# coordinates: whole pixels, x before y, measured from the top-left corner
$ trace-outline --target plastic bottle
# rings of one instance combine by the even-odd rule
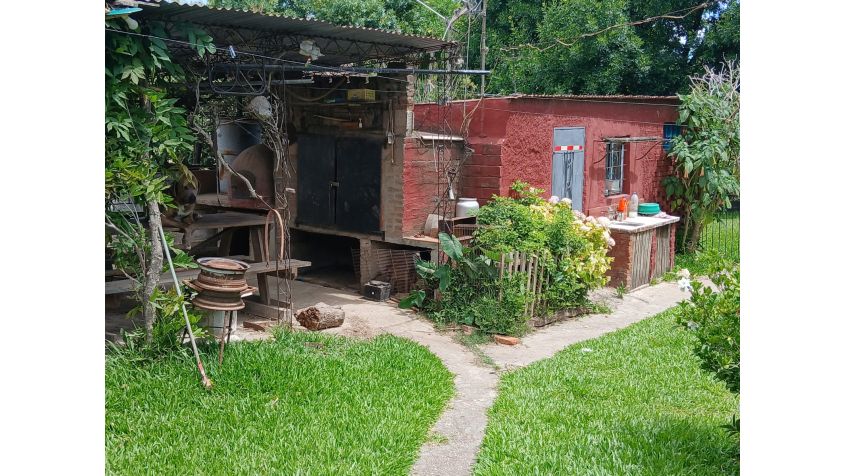
[[[627,206],[628,204],[626,199],[625,198],[621,198],[619,203],[618,206],[619,221],[624,221],[628,215],[627,210]]]
[[[636,193],[632,193],[629,203],[629,212],[628,217],[637,217],[638,215],[639,198]]]

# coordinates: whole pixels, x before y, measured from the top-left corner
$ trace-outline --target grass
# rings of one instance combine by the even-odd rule
[[[678,253],[675,258],[676,270],[686,268],[694,275],[706,275],[710,263],[709,254],[714,254],[736,263],[740,263],[740,215],[739,211],[724,212],[721,222],[713,222],[705,227],[700,237],[700,251],[696,253]],[[668,279],[676,279],[674,275]]]
[[[479,360],[482,364],[495,369],[499,368],[495,361],[483,351],[479,346],[492,342],[493,340],[492,336],[485,333],[479,330],[475,330],[472,334],[467,335],[460,331],[455,333],[453,336],[454,340],[468,348]]]
[[[738,441],[722,428],[738,411],[738,400],[724,385],[702,370],[691,350],[693,338],[674,323],[673,309],[624,329],[571,347],[550,358],[505,375],[501,381],[499,395],[489,414],[489,422],[475,471],[477,475],[565,474],[592,475],[721,475],[738,473]]]
[[[280,332],[275,341],[234,343],[228,347],[223,368],[216,366],[216,354],[210,348],[204,360],[215,386],[209,393],[202,389],[191,359],[172,357],[140,365],[118,354],[108,355],[106,363],[106,446],[107,474],[285,474],[290,475],[407,474],[431,427],[454,392],[452,375],[432,353],[411,341],[383,335],[367,342],[309,333]]]

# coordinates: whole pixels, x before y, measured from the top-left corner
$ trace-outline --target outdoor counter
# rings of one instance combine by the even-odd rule
[[[652,279],[660,279],[666,272],[671,270],[674,264],[675,226],[680,217],[666,215],[659,217],[640,216],[626,219],[624,222],[612,221],[608,229],[616,244],[609,253],[614,259],[608,273],[610,286],[617,287],[623,284],[627,290],[633,290],[649,284]]]

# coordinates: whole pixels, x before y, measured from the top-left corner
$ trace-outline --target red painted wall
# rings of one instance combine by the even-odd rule
[[[446,118],[447,133],[459,134],[463,126],[467,131],[468,145],[475,151],[463,168],[461,195],[479,198],[482,203],[494,193],[504,195],[514,180],[522,180],[547,191],[551,191],[553,132],[554,127],[585,126],[585,175],[583,196],[584,210],[590,215],[602,215],[608,207],[635,190],[642,201],[656,201],[662,204],[662,209],[667,209],[666,198],[659,181],[670,172],[670,164],[662,148],[663,124],[677,119],[676,100],[672,98],[651,98],[578,99],[515,97],[486,99],[476,108],[478,101],[453,102],[442,108],[433,104],[414,105],[415,129],[441,133],[442,118]],[[624,195],[604,197],[605,136],[658,137],[657,141],[625,144]],[[469,121],[464,118],[471,114]]]
[[[439,197],[445,197],[447,193],[447,180],[444,174],[438,174],[438,162],[436,158],[436,151],[431,141],[422,141],[408,136],[404,141],[403,168],[403,202],[402,235],[408,237],[422,233],[428,215],[439,212]],[[437,141],[445,146],[441,166],[452,160],[457,160],[463,152],[463,142],[457,141]],[[442,213],[449,217],[453,216],[452,204],[446,202],[440,206]],[[460,190],[460,177],[455,187]]]

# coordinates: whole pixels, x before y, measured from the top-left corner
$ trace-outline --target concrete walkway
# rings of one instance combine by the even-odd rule
[[[632,324],[674,306],[682,300],[688,298],[689,294],[679,290],[675,283],[661,283],[624,295],[622,300],[616,297],[608,295],[607,290],[603,290],[600,300],[613,309],[613,314],[593,314],[544,327],[524,337],[517,346],[504,346],[491,343],[481,347],[482,351],[490,357],[499,366],[506,370],[531,364],[536,361],[548,358],[569,345],[594,338]]]
[[[409,311],[402,310],[391,304],[367,301],[353,293],[297,281],[292,284],[295,307],[299,309],[320,302],[341,307],[346,313],[346,320],[341,327],[321,332],[363,338],[388,333],[410,339],[426,347],[441,359],[455,377],[456,395],[431,430],[446,438],[445,442],[425,443],[411,472],[415,475],[442,475],[457,476],[470,475],[487,426],[487,412],[495,398],[499,374],[492,368],[483,364],[476,355],[446,333],[437,332],[430,322]],[[606,289],[594,294],[592,298],[606,303],[614,312],[608,315],[592,315],[551,325],[526,336],[518,346],[485,345],[480,348],[502,369],[517,368],[548,357],[571,344],[596,337],[639,321],[673,306],[687,297],[674,283],[661,283],[625,295],[622,300],[614,296],[614,290]]]

